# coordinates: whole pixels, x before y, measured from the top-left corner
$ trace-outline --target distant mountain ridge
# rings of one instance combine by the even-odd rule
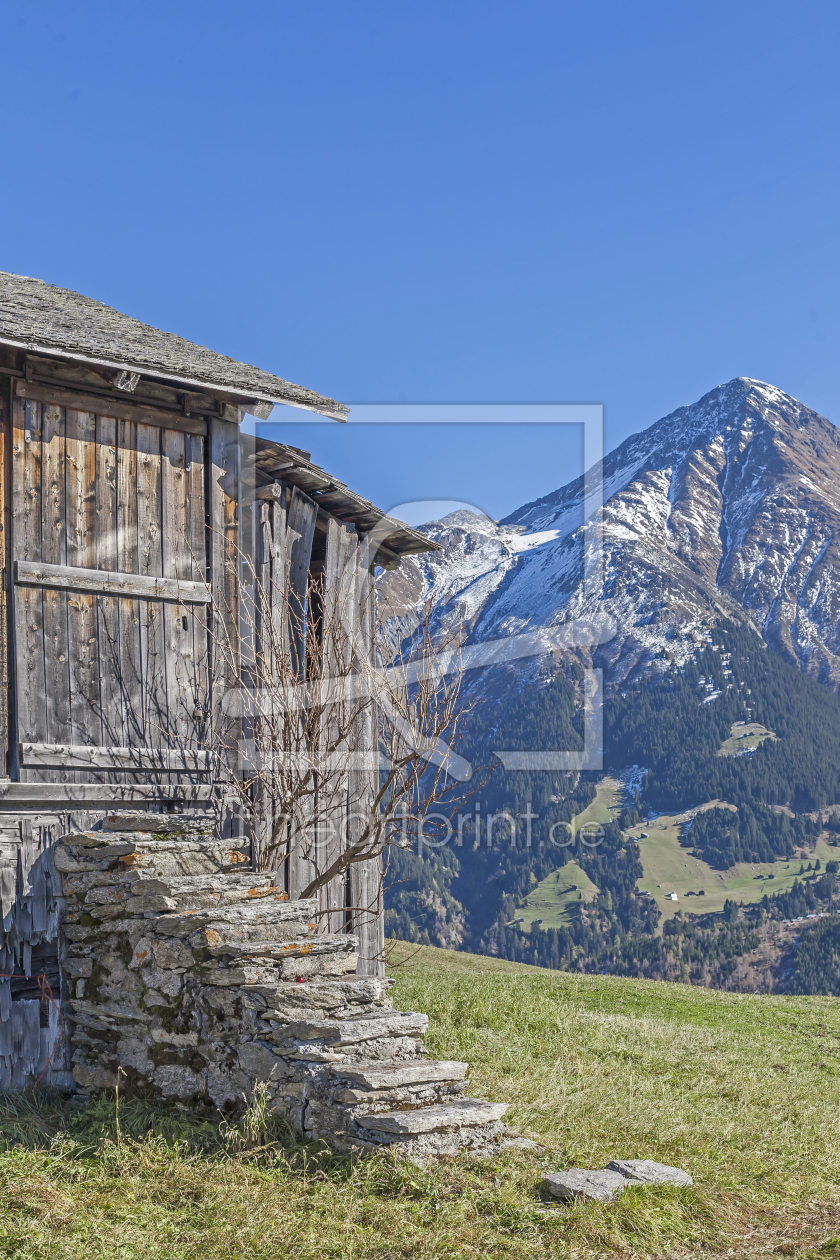
[[[397,607],[430,600],[442,625],[460,621],[472,642],[527,632],[545,636],[545,655],[524,666],[527,674],[542,669],[550,657],[552,633],[578,619],[601,627],[606,642],[589,653],[594,664],[605,667],[612,686],[667,654],[680,662],[692,652],[695,640],[723,617],[750,622],[770,646],[808,674],[835,688],[840,687],[840,431],[824,417],[771,385],[738,377],[627,439],[603,460],[604,504],[591,520],[582,522],[582,476],[496,523],[476,513],[458,511],[423,528],[443,549],[406,562],[400,574],[386,574],[390,598]],[[585,537],[598,526],[603,536],[603,586],[595,593],[581,584]]]

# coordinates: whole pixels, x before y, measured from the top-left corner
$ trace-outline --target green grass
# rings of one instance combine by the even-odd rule
[[[733,756],[741,754],[747,749],[755,749],[766,739],[777,739],[777,734],[759,723],[734,723],[731,728],[730,737],[723,743],[718,751],[717,756]]]
[[[525,907],[516,913],[524,918],[523,930],[529,930],[533,920],[541,919],[543,929],[565,927],[576,914],[581,902],[590,902],[599,893],[597,888],[576,861],[570,861],[538,883],[528,896]]]
[[[581,901],[590,902],[599,891],[576,861],[569,861],[560,871],[554,872],[536,885],[529,894],[524,908],[516,913],[524,919],[522,928],[527,931],[534,919],[541,919],[543,929],[566,927],[577,912]],[[615,817],[620,810],[624,793],[622,783],[610,776],[606,776],[598,783],[595,798],[587,808],[575,817],[573,825],[577,831],[586,826],[601,826]]]
[[[544,1143],[545,1155],[511,1152],[486,1161],[461,1157],[421,1170],[382,1157],[352,1162],[293,1142],[280,1126],[236,1135],[178,1109],[156,1109],[122,1100],[122,1142],[117,1146],[112,1098],[83,1111],[52,1097],[38,1103],[19,1098],[0,1108],[0,1169],[4,1210],[0,1217],[0,1256],[24,1260],[266,1260],[404,1260],[445,1260],[476,1257],[546,1258],[811,1255],[818,1243],[840,1233],[840,1007],[833,999],[742,996],[677,985],[551,972],[464,954],[395,944],[390,951],[397,1007],[430,1013],[429,1054],[471,1061],[472,1094],[510,1102],[509,1126]],[[543,1173],[572,1164],[598,1166],[617,1156],[645,1156],[684,1166],[696,1178],[693,1189],[628,1192],[613,1205],[558,1206],[541,1192]]]
[[[577,815],[574,821],[574,827],[578,830],[588,824],[602,825],[614,818],[620,810],[624,796],[624,788],[619,780],[611,776],[605,776],[597,785],[595,798],[587,808]]]

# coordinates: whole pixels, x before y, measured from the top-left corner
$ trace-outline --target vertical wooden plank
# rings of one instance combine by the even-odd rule
[[[96,418],[94,414],[67,408],[65,422],[66,528],[67,565],[91,569],[96,566],[95,516],[95,496],[97,465],[96,438]],[[96,595],[72,592],[67,596],[70,688],[71,743],[99,747],[103,742],[100,703],[96,624]],[[77,772],[77,780],[88,779],[87,772]]]
[[[12,510],[15,559],[40,560],[42,548],[42,404],[15,398],[13,404],[12,461]],[[32,588],[15,588],[15,608],[17,727],[19,740],[47,740],[48,734],[44,645],[43,593]],[[38,781],[46,776],[41,771],[23,771],[21,778]]]
[[[264,730],[260,743],[261,754],[271,762],[266,767],[265,782],[260,801],[255,800],[261,854],[265,855],[266,866],[274,871],[276,884],[288,892],[288,824],[275,837],[274,828],[278,803],[274,796],[281,769],[276,757],[284,751],[283,738],[286,729],[279,688],[289,677],[282,672],[289,667],[283,660],[286,641],[286,619],[285,489],[281,489],[279,498],[254,502],[255,536],[254,551],[257,581],[258,643],[258,682],[263,691],[262,704],[268,729]]]
[[[349,897],[352,910],[351,930],[359,937],[359,956],[356,974],[384,977],[384,914],[381,856],[350,865],[349,876]],[[358,764],[349,773],[349,807],[348,842],[352,845],[360,836],[365,816],[370,814],[378,785],[375,755],[378,745],[375,713],[371,705],[359,716],[357,732],[353,742]],[[360,563],[356,577],[359,624],[357,644],[359,654],[371,667],[375,662],[374,584],[372,573]],[[363,545],[359,554],[368,555]]]
[[[286,491],[284,486],[282,498],[273,500],[270,505],[270,529],[272,541],[271,596],[272,635],[277,655],[281,655],[288,650],[287,639],[286,614],[288,593],[286,526]],[[276,662],[274,666],[280,668],[280,662]]]
[[[349,791],[347,772],[348,726],[357,702],[344,703],[338,699],[344,680],[350,673],[358,631],[358,609],[355,598],[355,574],[359,541],[354,529],[331,517],[328,521],[323,586],[321,638],[321,671],[323,682],[335,682],[321,725],[321,745],[323,752],[318,798],[318,832],[317,867],[323,871],[336,860],[346,845],[347,838]],[[346,924],[345,876],[337,876],[320,890],[322,921],[327,931],[341,931]]]
[[[120,682],[122,697],[124,741],[127,747],[144,746],[142,690],[142,669],[140,635],[140,601],[133,599],[119,599],[118,603]],[[137,436],[135,423],[121,420],[118,425],[117,474],[117,569],[124,572],[139,573],[137,514]]]
[[[188,549],[189,567],[184,574],[189,580],[206,581],[209,573],[207,555],[207,535],[205,513],[205,482],[204,478],[205,440],[200,436],[186,435],[185,453],[189,458],[189,467],[186,472],[188,507]],[[195,702],[191,738],[192,743],[201,747],[207,742],[209,714],[208,608],[200,606],[191,606],[189,613],[193,644],[192,655],[193,670],[191,687]]]
[[[67,565],[66,526],[65,409],[56,406],[43,405],[42,463],[42,559],[47,563]],[[46,695],[48,743],[71,743],[70,673],[67,592],[44,590],[44,647],[46,662]],[[75,774],[69,771],[54,771],[49,778],[74,782]]]
[[[137,524],[139,573],[144,576],[162,576],[162,525],[160,429],[154,426],[137,424]],[[162,608],[160,601],[140,600],[140,634],[143,681],[142,704],[144,737],[149,747],[163,747],[168,743],[168,726],[165,663],[165,645]]]
[[[258,699],[253,725],[255,752],[260,759],[261,775],[254,787],[253,799],[257,848],[257,866],[276,870],[275,855],[270,851],[273,808],[271,789],[275,726],[275,697],[272,687],[274,656],[271,632],[271,570],[273,543],[270,527],[270,504],[256,499],[251,505],[253,542],[254,586],[253,596],[254,632],[253,650],[254,654],[253,683]]]
[[[7,382],[0,382],[0,774],[8,774],[10,729],[9,724],[9,679],[8,660],[10,647],[8,627],[8,599],[10,571],[10,534],[8,518],[7,456],[11,448],[11,379]]]
[[[185,435],[177,430],[165,429],[161,432],[162,452],[162,512],[163,576],[192,579],[193,565],[190,550],[190,514],[188,500]],[[165,602],[161,605],[165,644],[166,682],[170,742],[172,746],[185,746],[192,742],[196,701],[193,691],[193,623],[189,606]]]
[[[303,680],[306,667],[307,600],[309,585],[309,571],[318,505],[295,487],[289,497],[286,515],[285,544],[285,569],[287,577],[284,594],[286,603],[287,630],[289,647],[289,668]],[[313,878],[315,872],[314,865],[307,854],[316,841],[315,831],[316,819],[314,808],[311,817],[293,822],[290,826],[288,873],[290,897],[297,897]]]
[[[302,677],[305,667],[306,606],[309,570],[317,511],[317,504],[296,487],[292,489],[286,517],[286,535],[290,648],[293,656],[293,667]]]
[[[212,725],[214,746],[225,759],[230,772],[238,775],[241,731],[236,704],[240,673],[238,580],[239,552],[239,535],[240,454],[238,425],[220,420],[211,420],[209,426],[209,497],[210,535],[209,544],[212,594]]]
[[[97,598],[97,646],[102,734],[102,744],[123,747],[127,742],[124,732],[123,719],[124,704],[121,683],[119,601],[110,595]],[[104,416],[98,416],[96,422],[95,520],[96,567],[107,572],[118,571],[117,450],[117,420]],[[108,781],[122,781],[123,775],[119,772],[112,772],[106,776]]]

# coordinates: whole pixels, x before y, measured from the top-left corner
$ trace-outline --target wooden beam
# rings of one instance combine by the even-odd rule
[[[273,484],[256,488],[254,493],[254,497],[259,500],[278,501],[282,499],[284,493],[282,484],[276,480]]]
[[[210,750],[116,747],[50,744],[20,743],[20,765],[27,767],[61,767],[67,769],[106,769],[181,771],[192,773],[207,773],[213,768],[213,758]]]
[[[15,561],[14,577],[16,584],[66,590],[71,589],[90,593],[189,604],[205,605],[211,603],[211,595],[205,583],[177,579],[25,561]]]
[[[70,783],[25,783],[0,781],[0,809],[13,809],[21,806],[71,809],[76,806],[87,808],[108,808],[116,804],[126,805],[156,803],[195,803],[212,801],[216,790],[213,784],[187,785],[74,784]]]
[[[15,390],[18,397],[88,412],[160,427],[175,428],[204,437],[207,432],[207,422],[195,416],[187,416],[182,412],[160,408],[136,401],[132,403],[95,394],[85,394],[56,385],[17,379],[15,383]]]
[[[387,570],[397,570],[400,566],[401,556],[383,545],[380,544],[372,562],[376,565]]]

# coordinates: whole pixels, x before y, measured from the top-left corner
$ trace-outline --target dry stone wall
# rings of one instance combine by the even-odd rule
[[[315,900],[290,901],[267,874],[253,873],[247,847],[214,837],[211,821],[167,815],[107,815],[100,829],[65,834],[54,855],[66,905],[61,959],[74,1082],[81,1093],[120,1088],[209,1109],[237,1110],[263,1082],[271,1111],[285,1114],[303,1137],[324,1139],[342,1151],[394,1146],[415,1156],[491,1147],[498,1142],[505,1105],[465,1098],[467,1064],[429,1061],[424,1057],[425,1014],[395,1011],[387,994],[394,981],[357,975],[358,940],[353,935],[320,931]]]

